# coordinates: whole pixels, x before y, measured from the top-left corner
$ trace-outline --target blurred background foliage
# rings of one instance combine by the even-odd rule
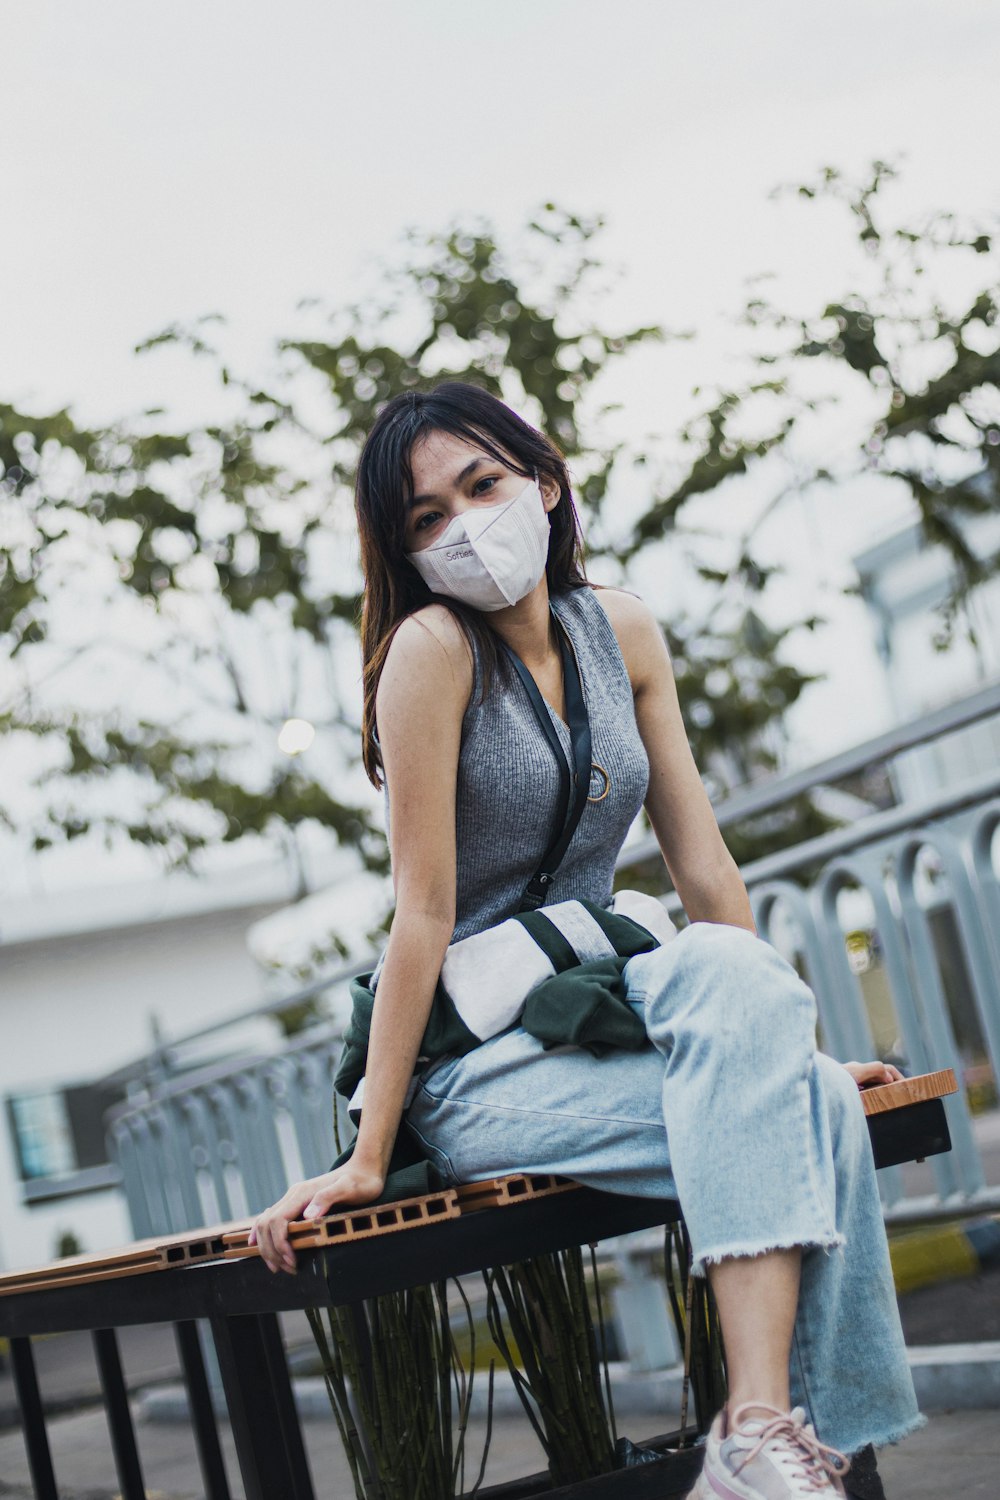
[[[483,223],[409,238],[376,299],[331,311],[321,338],[279,341],[279,374],[267,390],[231,369],[212,341],[219,314],[163,330],[139,346],[143,354],[170,343],[214,364],[235,416],[188,431],[164,431],[159,409],[97,429],[78,426],[68,410],[32,415],[0,403],[0,625],[6,656],[0,730],[32,744],[32,805],[0,801],[0,819],[37,850],[87,834],[138,841],[161,852],[168,866],[188,866],[203,847],[262,834],[295,849],[298,832],[310,823],[326,829],[376,871],[386,869],[385,842],[358,770],[357,593],[350,488],[359,447],[380,405],[397,391],[451,377],[484,384],[545,429],[568,456],[592,554],[626,586],[634,559],[683,540],[710,600],[701,615],[664,614],[692,749],[714,796],[776,768],[783,716],[813,678],[791,663],[787,644],[817,617],[766,624],[760,602],[776,570],[757,555],[757,528],[778,506],[820,484],[827,504],[859,473],[909,490],[927,540],[945,545],[955,562],[955,586],[941,620],[941,647],[961,628],[967,591],[997,564],[974,556],[964,541],[962,519],[997,508],[1000,455],[997,264],[991,235],[944,212],[916,227],[884,224],[878,190],[896,169],[877,161],[859,184],[828,168],[813,182],[776,190],[839,203],[876,276],[803,314],[791,314],[753,290],[737,321],[754,343],[743,382],[696,393],[702,410],[676,435],[668,462],[652,440],[601,440],[612,404],[601,400],[605,376],[642,344],[692,336],[655,327],[604,329],[588,313],[601,299],[600,224],[547,204],[515,250]],[[869,416],[846,463],[805,465],[794,441],[802,422],[863,386]],[[721,567],[715,545],[733,489],[769,465],[769,499]],[[776,828],[740,830],[731,842],[740,858],[822,831],[829,824],[807,798]],[[977,266],[977,290],[959,315],[941,305],[930,274],[943,258]],[[618,474],[642,470],[646,501],[624,531],[604,509]],[[289,757],[276,744],[281,724],[298,715],[316,726],[316,749]],[[720,506],[715,538],[704,524]]]

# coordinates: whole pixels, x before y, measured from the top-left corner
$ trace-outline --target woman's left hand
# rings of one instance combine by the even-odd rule
[[[894,1065],[876,1061],[866,1063],[850,1062],[843,1065],[857,1083],[859,1089],[893,1083],[902,1080],[904,1075]]]

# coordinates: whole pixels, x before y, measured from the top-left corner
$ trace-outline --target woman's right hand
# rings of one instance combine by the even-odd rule
[[[384,1191],[385,1176],[350,1160],[332,1171],[290,1186],[282,1198],[255,1218],[249,1232],[248,1243],[259,1247],[261,1257],[271,1272],[282,1270],[292,1274],[296,1271],[295,1255],[289,1241],[288,1226],[291,1221],[322,1218],[334,1208],[360,1206],[374,1202]]]

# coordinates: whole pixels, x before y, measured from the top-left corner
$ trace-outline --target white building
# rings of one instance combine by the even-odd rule
[[[124,1088],[117,1071],[129,1071],[160,1044],[239,1016],[273,998],[272,982],[248,949],[247,934],[255,922],[287,904],[294,894],[293,873],[279,859],[206,879],[176,876],[6,900],[0,927],[0,1094],[7,1103],[0,1156],[0,1266],[7,1268],[51,1259],[62,1232],[71,1231],[88,1252],[130,1240],[127,1211],[104,1157],[101,1112]],[[273,1021],[261,1021],[227,1037],[226,1046],[268,1051],[281,1037]]]
[[[864,598],[873,618],[876,648],[884,670],[885,687],[894,722],[905,722],[966,697],[1000,678],[1000,576],[976,587],[969,596],[966,618],[958,617],[947,651],[935,648],[935,636],[941,625],[934,617],[952,589],[956,567],[943,545],[927,546],[917,524],[892,533],[853,558]],[[900,800],[921,798],[944,786],[992,769],[1000,760],[1000,722],[987,720],[900,756],[896,765]],[[971,549],[983,559],[1000,552],[1000,515],[992,514],[966,522],[961,528]],[[968,638],[966,620],[975,631],[975,644]]]

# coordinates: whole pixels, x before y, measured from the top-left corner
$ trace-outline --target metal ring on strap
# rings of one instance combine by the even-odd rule
[[[593,761],[591,769],[591,775],[596,772],[605,779],[603,789],[598,796],[588,796],[587,801],[591,803],[598,803],[603,800],[608,794],[611,785],[609,773],[602,766]]]

